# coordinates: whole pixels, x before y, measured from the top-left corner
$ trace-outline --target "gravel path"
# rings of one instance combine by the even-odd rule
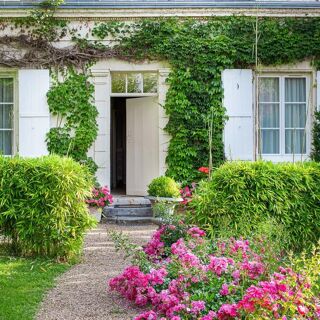
[[[135,243],[140,244],[146,243],[155,229],[156,225],[145,225],[125,226],[100,224],[99,227],[88,233],[85,240],[84,256],[81,263],[73,267],[59,278],[57,280],[55,288],[48,292],[41,306],[36,319],[39,320],[80,320],[84,319],[89,320],[127,320],[131,319],[138,314],[140,310],[129,304],[116,293],[111,292],[107,292],[107,283],[109,279],[119,274],[130,261],[124,261],[122,253],[115,253],[113,242],[108,239],[107,233],[107,229],[111,228],[125,232]]]

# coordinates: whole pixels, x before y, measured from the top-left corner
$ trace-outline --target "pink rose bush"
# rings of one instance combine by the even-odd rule
[[[108,205],[112,204],[113,200],[113,198],[108,187],[107,186],[103,186],[103,187],[94,188],[92,191],[92,196],[91,198],[86,200],[86,202],[89,206],[94,207],[103,208]]]
[[[308,274],[295,272],[292,268],[275,266],[270,263],[270,254],[266,255],[266,243],[256,243],[241,239],[215,242],[207,238],[205,232],[197,227],[190,227],[183,224],[177,226],[173,225],[166,225],[159,228],[143,250],[147,258],[141,265],[134,265],[129,267],[120,275],[112,279],[109,284],[111,290],[117,291],[125,298],[146,310],[136,317],[135,320],[171,320],[194,319],[200,320],[257,319],[320,319],[320,299],[314,285]],[[278,261],[276,256],[273,261]]]

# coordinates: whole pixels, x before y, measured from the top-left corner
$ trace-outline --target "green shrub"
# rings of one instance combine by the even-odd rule
[[[91,176],[85,168],[71,159],[53,156],[29,159],[16,157],[12,158],[0,157],[0,233],[11,240],[14,248],[24,255],[38,255],[69,258],[77,253],[81,246],[84,232],[90,227],[94,225],[94,221],[88,213],[85,198],[91,195],[92,181]]]
[[[154,178],[148,187],[148,193],[150,196],[161,197],[177,198],[180,197],[180,191],[179,186],[172,178],[164,176]]]
[[[225,232],[231,233],[235,236],[248,236],[258,231],[259,226],[271,218],[277,224],[283,227],[287,238],[287,247],[296,250],[300,250],[318,241],[320,237],[320,164],[312,162],[293,164],[289,163],[277,164],[259,161],[260,162],[233,162],[224,164],[213,173],[211,181],[203,181],[197,189],[193,200],[190,205],[191,210],[187,216],[191,221],[207,229],[212,236],[222,236]]]

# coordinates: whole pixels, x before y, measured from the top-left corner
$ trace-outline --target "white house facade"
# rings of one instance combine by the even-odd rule
[[[114,191],[131,195],[145,195],[147,186],[153,178],[165,174],[167,149],[170,138],[163,130],[168,120],[163,109],[168,88],[166,80],[170,72],[170,65],[164,61],[140,63],[131,63],[115,59],[103,59],[91,67],[92,81],[95,88],[94,102],[99,112],[98,120],[99,134],[88,153],[98,165],[97,178],[102,185],[110,185]],[[224,104],[228,117],[224,132],[225,156],[231,160],[256,160],[260,158],[277,162],[284,161],[300,161],[309,159],[311,149],[313,112],[320,107],[320,81],[320,73],[307,61],[294,65],[275,67],[260,67],[258,71],[249,69],[230,69],[222,71],[222,79],[224,94]],[[29,157],[35,157],[48,154],[45,138],[50,128],[56,126],[56,119],[50,114],[46,97],[51,82],[49,70],[43,69],[16,69],[0,67],[0,151],[7,156],[17,155]],[[172,5],[159,1],[152,1],[148,3],[144,1],[105,1],[105,5],[93,1],[86,3],[68,1],[58,14],[81,28],[83,33],[98,19],[121,19],[126,21],[135,18],[166,16],[198,17],[203,18],[214,15],[251,14],[283,16],[320,16],[320,3],[316,1],[271,1],[267,4],[259,1],[174,1]],[[29,2],[14,3],[4,0],[0,16],[10,18],[24,15]],[[59,46],[68,46],[68,39],[64,40]]]

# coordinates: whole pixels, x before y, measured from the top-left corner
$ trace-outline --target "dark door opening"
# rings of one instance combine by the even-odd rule
[[[112,97],[111,100],[111,189],[113,194],[126,194],[126,98],[118,97]]]

